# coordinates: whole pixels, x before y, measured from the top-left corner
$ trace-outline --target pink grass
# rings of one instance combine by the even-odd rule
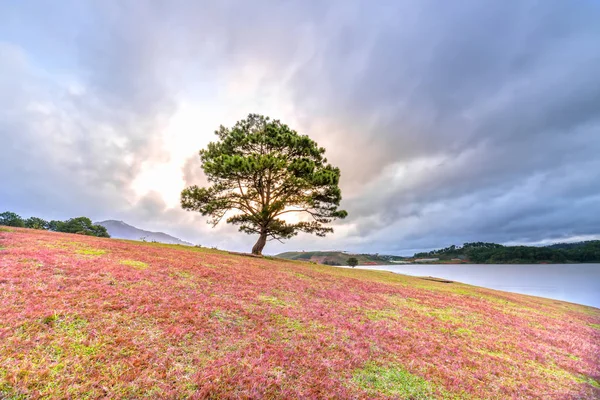
[[[0,232],[0,368],[0,397],[101,398],[128,398],[146,396],[158,398],[385,398],[390,394],[383,389],[362,387],[354,378],[369,365],[401,369],[428,382],[438,398],[600,398],[600,310],[567,303],[455,284],[445,284],[382,272],[340,269],[295,262],[251,258],[209,250],[114,240],[12,228],[12,232]]]

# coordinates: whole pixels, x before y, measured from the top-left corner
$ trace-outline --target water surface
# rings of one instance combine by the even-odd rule
[[[600,264],[538,264],[528,265],[502,264],[498,265],[490,264],[450,264],[438,265],[428,264],[426,265],[392,265],[360,266],[356,268],[379,270],[384,270],[414,276],[432,276],[461,282],[473,285],[494,289],[561,300],[600,308]]]

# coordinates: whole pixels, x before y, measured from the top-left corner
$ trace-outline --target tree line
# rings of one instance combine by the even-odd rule
[[[55,220],[47,221],[38,217],[23,218],[14,212],[7,211],[0,214],[0,225],[6,226],[44,230],[59,232],[81,234],[83,235],[109,238],[110,236],[104,226],[98,225],[94,225],[90,219],[86,217],[81,217],[71,218],[65,221]]]
[[[504,246],[499,244],[482,242],[466,243],[462,246],[453,245],[443,249],[420,253],[416,253],[413,257],[435,257],[444,260],[458,258],[475,263],[557,263],[580,262],[585,263],[600,262],[600,240],[575,243],[559,244],[544,247],[528,246]]]

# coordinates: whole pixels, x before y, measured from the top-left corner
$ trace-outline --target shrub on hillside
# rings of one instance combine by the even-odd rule
[[[50,229],[59,232],[82,234],[87,236],[110,237],[105,227],[100,225],[94,225],[90,219],[86,217],[78,217],[76,218],[72,218],[66,221],[51,221],[50,225]]]
[[[45,230],[49,229],[49,222],[41,218],[35,217],[30,217],[24,221],[24,225],[26,228],[37,229]]]
[[[17,213],[7,211],[0,214],[0,225],[16,227],[24,227],[24,221]]]

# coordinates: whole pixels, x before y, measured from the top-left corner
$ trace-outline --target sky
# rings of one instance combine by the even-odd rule
[[[84,215],[96,220],[118,219],[143,229],[163,231],[197,244],[248,252],[256,239],[225,224],[212,228],[202,216],[179,209],[179,193],[185,186],[206,184],[197,152],[215,138],[214,131],[256,112],[279,120],[325,147],[329,161],[341,169],[342,206],[350,216],[334,224],[335,233],[324,239],[303,234],[285,243],[270,242],[265,253],[298,250],[333,250],[403,254],[472,241],[537,244],[600,238],[600,2],[592,0],[428,1],[334,1],[127,1],[115,0],[46,2],[25,0],[0,2],[0,208],[27,216],[61,219]]]

